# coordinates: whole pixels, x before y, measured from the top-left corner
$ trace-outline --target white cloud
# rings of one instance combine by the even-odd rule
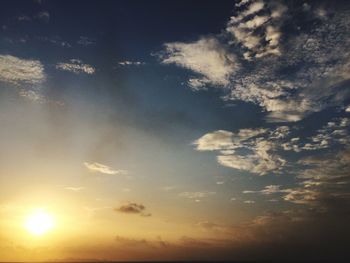
[[[14,56],[8,55],[0,55],[0,81],[9,82],[15,84],[25,83],[32,84],[38,84],[44,81],[45,79],[44,67],[42,63],[38,60],[22,59]]]
[[[217,158],[218,163],[224,166],[231,168],[237,169],[239,170],[254,171],[255,161],[256,163],[257,159],[254,155],[243,156],[237,155],[218,155]]]
[[[287,151],[292,151],[299,152],[303,150],[311,151],[316,150],[326,149],[331,147],[337,144],[340,145],[349,145],[350,141],[347,128],[350,123],[350,118],[334,118],[320,129],[316,131],[315,135],[308,137],[306,141],[302,143],[299,138],[293,138],[286,142],[282,144],[283,149]]]
[[[303,4],[286,6],[276,1],[242,1],[237,3],[236,15],[230,18],[223,32],[219,35],[202,38],[196,42],[188,43],[175,42],[165,44],[165,49],[162,58],[163,63],[172,63],[191,70],[201,76],[190,76],[188,83],[195,90],[211,85],[222,89],[225,94],[224,99],[230,103],[234,100],[238,100],[259,105],[266,114],[266,121],[271,122],[297,122],[309,115],[331,106],[341,106],[350,96],[349,90],[344,83],[349,77],[350,62],[349,57],[350,35],[349,31],[350,25],[349,13],[345,10],[337,10],[337,16],[329,16],[318,24],[320,17],[311,16],[303,10]],[[310,22],[308,27],[300,27],[290,22],[295,14],[310,20],[315,20],[315,23]],[[292,26],[293,34],[281,30],[285,24]],[[246,60],[243,68],[241,60]],[[316,5],[312,10],[318,10]]]
[[[204,192],[185,192],[179,193],[179,197],[182,197],[190,199],[199,199],[208,197],[216,194],[216,192],[212,192],[206,191]]]
[[[287,201],[298,204],[308,204],[314,202],[318,199],[318,192],[312,190],[304,189],[295,189],[283,197],[284,200]]]
[[[126,170],[116,170],[111,167],[108,166],[100,163],[95,162],[93,163],[84,162],[84,166],[89,170],[92,172],[98,172],[103,174],[114,175],[124,175],[128,173]]]
[[[84,187],[66,187],[63,189],[73,191],[74,192],[78,192],[86,188]]]
[[[203,136],[194,142],[193,144],[197,146],[196,150],[203,151],[222,150],[235,148],[235,146],[232,140],[233,140],[233,133],[228,131],[222,130],[218,130],[211,133],[208,133]]]
[[[276,153],[277,147],[278,149],[276,142],[285,137],[289,132],[289,128],[285,126],[275,128],[277,129],[269,131],[266,129],[240,129],[237,133],[221,130],[215,131],[204,135],[193,143],[198,151],[219,151],[217,158],[218,163],[227,167],[250,172],[262,175],[272,171],[279,172],[286,163],[287,162]],[[243,154],[242,151],[235,152],[236,150],[243,149],[247,152]],[[268,138],[260,137],[257,136],[265,136]]]
[[[232,153],[235,148],[241,147],[241,142],[248,139],[264,133],[268,130],[265,129],[240,129],[237,135],[229,131],[222,130],[218,130],[204,135],[200,138],[192,143],[197,146],[196,149],[200,151],[205,151],[222,150],[225,154]]]
[[[250,0],[242,0],[238,1],[235,5],[236,7],[240,7],[250,2]]]
[[[254,58],[261,58],[270,55],[281,55],[279,44],[281,33],[279,28],[282,15],[287,9],[283,4],[271,4],[267,5],[262,1],[258,1],[248,5],[238,15],[231,17],[226,27],[226,31],[234,37],[233,43],[239,43],[246,51],[243,57],[248,60],[252,60]],[[259,32],[263,31],[265,34],[257,33],[257,28]]]
[[[237,71],[239,67],[235,55],[228,52],[227,48],[223,45],[215,38],[207,37],[209,38],[202,38],[195,42],[189,43],[177,42],[164,44],[165,49],[163,53],[159,55],[159,56],[163,64],[174,64],[191,70],[201,75],[199,78],[194,78],[188,83],[197,89],[201,86],[210,85],[219,85],[224,86],[230,84],[230,76]]]
[[[78,74],[82,73],[89,74],[94,74],[95,72],[96,71],[94,67],[88,64],[84,64],[81,60],[77,59],[71,59],[69,63],[63,63],[61,62],[56,64],[56,69],[73,72],[73,73]]]
[[[124,61],[120,61],[119,60],[118,65],[123,66],[129,66],[133,65],[136,66],[145,65],[145,62],[137,61],[130,61],[126,60]]]
[[[256,191],[247,190],[243,191],[243,194],[256,194],[254,193],[265,195],[270,195],[278,193],[288,193],[292,192],[292,189],[280,189],[281,185],[266,185],[264,189]]]

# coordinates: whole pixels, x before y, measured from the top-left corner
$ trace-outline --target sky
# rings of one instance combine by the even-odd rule
[[[260,0],[184,1],[129,0],[111,1],[4,0],[0,6],[0,261],[185,260],[310,260],[321,259],[336,260],[349,258],[350,230],[350,87],[350,1],[274,1]],[[38,224],[50,224],[50,229],[37,236],[27,224],[38,212],[52,219]]]

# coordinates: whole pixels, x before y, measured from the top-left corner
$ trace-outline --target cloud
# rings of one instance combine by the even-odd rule
[[[163,191],[171,191],[177,188],[176,186],[165,186],[161,188]]]
[[[266,185],[264,189],[259,191],[255,191],[247,190],[243,191],[243,194],[248,194],[257,193],[265,195],[269,195],[277,193],[281,193],[290,192],[292,191],[289,189],[280,189],[281,186],[279,185],[268,185],[267,187]]]
[[[56,69],[65,71],[69,71],[76,74],[84,73],[87,74],[94,74],[96,70],[94,67],[88,64],[84,64],[81,60],[77,59],[71,59],[69,63],[63,63],[61,62],[56,64]]]
[[[131,247],[135,248],[140,247],[148,247],[146,248],[152,247],[152,243],[149,241],[145,239],[135,239],[121,236],[117,235],[115,238],[115,242],[120,246]]]
[[[254,58],[261,58],[270,55],[281,55],[281,51],[279,47],[279,41],[282,34],[280,30],[281,18],[283,14],[287,9],[284,5],[280,4],[268,5],[261,1],[257,1],[248,5],[236,16],[232,16],[226,27],[226,31],[231,34],[234,38],[233,42],[242,46],[244,50],[244,59],[251,60]]]
[[[294,168],[293,174],[295,174],[296,180],[296,185],[284,188],[280,185],[269,185],[261,190],[247,190],[243,191],[243,194],[251,194],[272,195],[279,194],[284,201],[290,202],[295,204],[299,204],[316,207],[327,211],[332,210],[341,205],[343,206],[350,205],[350,195],[348,195],[350,183],[350,151],[348,147],[335,153],[325,153],[318,156],[305,157],[298,161]]]
[[[26,15],[20,15],[16,17],[17,20],[21,22],[24,21],[31,21],[32,19],[32,18]]]
[[[199,151],[227,150],[233,150],[241,147],[241,142],[253,137],[260,135],[266,132],[266,129],[242,129],[236,134],[229,131],[222,130],[218,130],[204,135],[197,140],[193,142],[193,145],[196,145],[196,149]]]
[[[61,37],[57,36],[48,37],[46,36],[40,36],[35,39],[37,39],[44,42],[48,42],[55,45],[65,48],[70,48],[73,46],[70,43],[62,39]]]
[[[193,144],[197,146],[196,149],[199,151],[207,151],[220,150],[231,149],[235,147],[234,143],[233,142],[233,133],[228,131],[222,130],[218,130],[213,132],[204,135],[193,143]]]
[[[241,129],[236,133],[220,130],[205,134],[193,143],[198,151],[219,151],[217,158],[218,163],[224,166],[235,169],[248,171],[257,174],[264,175],[271,171],[275,172],[279,172],[286,163],[284,159],[277,154],[277,149],[280,145],[276,144],[289,133],[289,128],[285,126],[281,126],[273,130],[258,128],[260,129]]]
[[[151,214],[145,212],[146,207],[144,205],[136,203],[129,202],[129,203],[122,205],[119,207],[114,209],[115,211],[128,214],[139,214],[142,216],[146,217],[151,216]]]
[[[80,36],[78,42],[77,40],[77,44],[84,46],[92,46],[96,45],[96,41],[95,39],[84,36]]]
[[[222,226],[216,223],[209,221],[199,221],[201,222],[197,222],[196,225],[197,226],[205,230],[210,230],[210,231],[214,230],[215,232],[215,230],[222,231],[225,227]]]
[[[306,189],[295,189],[291,191],[290,192],[282,198],[286,201],[288,201],[297,204],[309,204],[315,202],[317,199],[318,201],[319,194],[317,191]]]
[[[35,20],[41,20],[47,22],[49,21],[50,17],[50,15],[48,11],[42,11],[32,16],[24,15],[20,15],[16,17],[16,20],[20,22],[29,22]]]
[[[21,89],[19,92],[19,94],[20,96],[29,100],[32,101],[39,103],[44,103],[48,102],[48,101],[45,96],[41,95],[37,90],[31,90]]]
[[[210,86],[221,89],[224,93],[223,99],[229,103],[233,100],[237,100],[258,105],[265,114],[267,122],[298,122],[313,113],[321,111],[329,107],[340,106],[350,97],[350,92],[348,88],[350,62],[349,57],[350,35],[349,31],[350,23],[348,10],[333,6],[323,15],[309,15],[323,9],[320,4],[312,6],[310,11],[306,11],[302,3],[293,5],[288,2],[266,1],[243,1],[238,3],[235,13],[229,20],[221,34],[200,37],[197,41],[188,43],[178,42],[166,43],[160,56],[162,64],[172,64],[191,70],[195,75],[189,77],[188,84],[194,90]],[[337,13],[333,17],[327,13]]]
[[[44,71],[44,67],[42,63],[38,60],[24,59],[9,55],[0,55],[0,81],[9,82],[13,84],[19,84],[23,83],[32,84],[39,84],[43,82],[46,77]]]
[[[202,200],[200,199],[206,198],[208,197],[216,194],[216,192],[209,191],[206,191],[202,192],[182,192],[177,195],[180,197],[191,199],[195,199],[195,202],[199,202]]]
[[[78,192],[86,188],[84,187],[74,187],[68,186],[70,187],[66,187],[63,189],[73,191],[74,192]]]
[[[130,61],[126,60],[124,61],[120,61],[119,60],[118,65],[123,66],[132,66],[132,65],[136,66],[145,65],[145,62],[137,61]]]
[[[40,19],[47,22],[48,20],[49,22],[50,16],[50,15],[48,11],[43,11],[39,12],[36,16],[36,18]]]
[[[199,75],[198,77],[191,78],[188,83],[193,89],[198,89],[207,85],[216,85],[225,86],[230,84],[230,76],[239,69],[239,65],[235,57],[235,55],[228,52],[227,47],[221,44],[217,39],[210,37],[204,37],[196,41],[191,43],[177,42],[164,44],[164,51],[158,54],[163,64],[174,64],[193,71]]]
[[[127,174],[127,171],[125,170],[116,170],[109,166],[99,163],[96,162],[92,163],[85,162],[83,163],[86,168],[92,172],[98,172],[103,174],[114,175],[123,175]]]
[[[300,138],[292,138],[288,141],[282,144],[283,149],[287,151],[301,152],[302,151],[312,151],[330,148],[330,147],[342,145],[348,145],[350,142],[349,136],[348,129],[350,123],[350,119],[345,117],[340,118],[334,118],[321,128],[322,129],[317,130],[315,135],[306,138],[305,142],[301,142]]]

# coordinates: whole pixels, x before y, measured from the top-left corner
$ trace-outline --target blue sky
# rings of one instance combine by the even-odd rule
[[[1,189],[0,210],[4,219],[0,223],[6,231],[0,234],[0,247],[7,247],[7,252],[0,253],[0,260],[97,259],[119,260],[156,259],[216,259],[219,252],[219,259],[266,259],[285,258],[287,251],[300,250],[292,256],[298,258],[342,258],[345,254],[344,246],[349,240],[338,235],[349,230],[345,223],[349,218],[349,153],[350,96],[349,81],[350,7],[346,1],[204,1],[3,1],[0,13],[0,124],[1,161],[0,174]],[[60,218],[56,232],[61,234],[47,240],[47,249],[33,256],[33,251],[42,245],[43,239],[29,246],[27,237],[21,237],[16,221],[34,207],[44,207]],[[76,230],[77,243],[66,249],[63,244],[73,239],[65,222],[78,222],[86,224]],[[22,256],[13,256],[18,246],[24,247]],[[189,257],[179,257],[186,247]],[[321,240],[308,249],[306,244]],[[329,228],[336,222],[340,225],[335,229]],[[244,251],[256,251],[256,257]],[[89,243],[96,236],[99,241]],[[277,244],[281,252],[274,251]]]

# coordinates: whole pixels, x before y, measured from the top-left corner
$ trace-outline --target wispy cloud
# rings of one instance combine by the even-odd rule
[[[39,36],[35,38],[41,41],[46,42],[47,42],[60,47],[67,48],[71,48],[72,46],[69,42],[62,39],[61,37],[57,36],[49,36],[51,37],[45,36]]]
[[[132,61],[126,60],[124,61],[119,61],[118,64],[120,66],[136,66],[145,65],[145,62],[137,61]]]
[[[198,89],[207,85],[220,85],[225,86],[230,83],[230,77],[239,67],[239,65],[235,55],[230,53],[225,45],[221,44],[217,39],[209,37],[204,37],[193,43],[176,42],[164,44],[164,52],[158,54],[159,57],[164,64],[174,64],[192,70],[200,76],[191,78],[188,83],[193,89]]]
[[[94,74],[96,70],[94,67],[88,64],[84,64],[81,60],[77,59],[71,59],[70,61],[65,63],[61,62],[56,64],[56,69],[60,70],[67,71],[77,74],[83,73],[88,74]]]
[[[92,46],[96,45],[96,40],[92,38],[84,36],[80,36],[77,42],[77,44],[84,46]]]
[[[36,18],[46,21],[46,22],[49,21],[50,17],[50,13],[47,11],[43,11],[39,12],[36,16]]]
[[[205,191],[201,192],[182,192],[177,195],[180,197],[186,198],[194,200],[196,202],[202,202],[200,201],[204,198],[207,198],[216,194],[216,192],[210,191]]]
[[[45,11],[40,11],[40,12],[34,15],[28,16],[30,15],[20,15],[16,16],[16,20],[20,22],[29,22],[35,20],[41,20],[47,22],[49,21],[50,17],[50,13],[48,11],[44,10]]]
[[[68,187],[64,187],[65,190],[73,191],[74,192],[78,192],[86,188],[84,187],[79,187],[81,186],[77,187],[69,186]]]
[[[92,172],[98,172],[103,174],[114,175],[124,175],[128,173],[126,170],[117,170],[112,168],[112,167],[99,163],[96,162],[92,163],[85,162],[83,163],[86,168]]]

